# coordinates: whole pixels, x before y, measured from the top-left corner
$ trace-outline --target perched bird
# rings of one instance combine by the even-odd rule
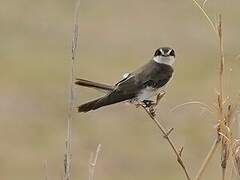
[[[101,107],[117,103],[119,102],[128,101],[132,103],[141,103],[148,107],[154,103],[150,98],[157,95],[160,91],[165,91],[166,86],[171,79],[173,74],[173,66],[175,62],[175,53],[173,49],[168,47],[163,47],[156,50],[151,60],[146,64],[135,71],[131,73],[125,74],[125,77],[114,85],[112,86],[104,84],[82,79],[77,79],[76,84],[82,86],[94,88],[105,91],[107,92],[105,96],[99,98],[81,105],[78,108],[78,112],[86,112],[97,109]]]

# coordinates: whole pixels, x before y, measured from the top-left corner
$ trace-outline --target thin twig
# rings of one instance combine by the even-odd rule
[[[212,19],[209,17],[207,13],[204,9],[196,0],[192,0],[194,3],[201,11],[208,21],[214,31],[217,36],[218,34],[218,32],[214,24]]]
[[[219,16],[218,29],[219,44],[220,52],[220,61],[219,80],[219,95],[218,95],[220,120],[220,132],[224,134],[224,135],[228,137],[229,132],[228,131],[224,131],[224,127],[225,128],[229,126],[228,118],[225,117],[224,108],[224,95],[223,90],[224,72],[224,57],[223,38],[222,19],[221,13]],[[229,146],[227,140],[224,138],[222,138],[222,142],[221,159],[222,175],[222,179],[224,180],[226,175],[227,161],[228,161],[229,153]]]
[[[177,105],[170,110],[172,112],[173,112],[185,106],[190,105],[200,105],[202,107],[206,108],[210,113],[214,113],[214,109],[205,103],[198,101],[191,101]]]
[[[240,145],[239,140],[236,140],[234,147],[233,154],[234,152],[233,156],[234,162],[234,168],[236,172],[236,174],[239,178],[240,176]]]
[[[72,40],[72,44],[71,53],[72,53],[70,69],[70,83],[69,88],[68,107],[67,126],[67,136],[65,142],[64,164],[64,173],[63,180],[70,180],[71,170],[71,155],[72,157],[71,150],[71,122],[73,118],[74,104],[74,99],[75,95],[74,90],[74,86],[75,66],[75,57],[78,39],[78,30],[79,32],[78,24],[78,20],[80,5],[79,1],[76,7],[74,23],[74,27]]]
[[[214,142],[211,148],[203,162],[195,178],[195,180],[200,180],[207,167],[207,166],[212,158],[219,144],[220,140],[218,137]]]
[[[218,32],[219,39],[220,53],[220,64],[219,79],[219,83],[220,102],[223,102],[224,97],[223,92],[223,86],[224,70],[224,51],[223,44],[222,25],[222,19],[221,15],[219,15],[219,19]],[[222,113],[223,109],[223,105],[224,104],[220,103],[220,110]]]
[[[172,141],[169,136],[170,134],[173,130],[173,129],[168,130],[170,131],[166,131],[165,129],[157,119],[156,120],[152,113],[148,111],[149,110],[144,107],[145,106],[140,106],[146,111],[149,116],[154,122],[160,130],[162,132],[163,136],[168,142],[171,147],[177,158],[177,162],[179,163],[183,170],[186,176],[187,180],[190,180],[190,177],[187,170],[185,165],[183,161],[181,155],[181,151],[182,151],[181,149],[180,154]]]
[[[49,180],[48,172],[48,168],[47,161],[44,161],[44,167],[45,175],[44,180]]]
[[[207,2],[207,1],[208,0],[204,0],[202,7],[204,10]]]
[[[89,163],[89,180],[93,180],[94,179],[95,169],[97,162],[99,154],[101,150],[101,144],[98,144],[97,148],[94,155],[93,151],[90,156]]]

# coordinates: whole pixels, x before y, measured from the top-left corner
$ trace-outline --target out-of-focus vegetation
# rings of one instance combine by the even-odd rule
[[[114,83],[126,72],[132,71],[149,60],[156,48],[163,46],[171,46],[176,50],[177,60],[174,79],[171,84],[167,93],[158,108],[158,116],[164,125],[176,128],[171,135],[177,142],[179,146],[184,145],[184,158],[192,175],[196,173],[216,134],[214,128],[216,122],[214,118],[204,110],[197,106],[188,106],[173,113],[169,111],[177,105],[187,101],[197,100],[209,103],[215,102],[215,91],[217,87],[218,55],[218,44],[214,33],[206,20],[190,0],[180,1],[154,0],[149,1],[137,0],[139,1],[81,0],[80,19],[80,40],[77,59],[77,73],[78,77],[109,83]],[[0,20],[1,24],[0,33],[0,70],[1,74],[0,103],[1,118],[0,123],[0,179],[8,180],[26,180],[44,178],[44,161],[48,160],[48,171],[50,179],[60,179],[62,172],[62,164],[66,131],[66,118],[69,76],[69,70],[74,11],[76,2],[51,0],[33,1],[28,0],[16,1],[2,0],[0,8]],[[102,143],[102,151],[98,161],[96,172],[97,179],[140,179],[181,179],[185,178],[171,153],[170,149],[153,124],[142,110],[123,104],[119,104],[86,114],[75,114],[72,132],[73,167],[72,172],[72,179],[86,179],[88,172],[88,160],[91,151],[95,149],[97,143]],[[220,1],[214,0],[207,2],[206,9],[211,17],[216,18],[218,12],[222,12],[224,27],[224,35],[226,66],[226,92],[233,98],[239,92],[240,44],[239,38],[240,29],[239,12],[240,1]],[[77,87],[77,96],[76,105],[100,95],[97,91]],[[221,174],[218,154],[211,163],[206,175],[207,179],[219,179]]]

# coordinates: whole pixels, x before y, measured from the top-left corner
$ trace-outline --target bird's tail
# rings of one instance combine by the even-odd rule
[[[98,83],[96,82],[83,79],[79,79],[80,78],[76,79],[76,80],[75,84],[86,87],[94,88],[107,91],[111,91],[115,88],[112,86],[100,83]]]
[[[109,101],[107,96],[103,96],[105,97],[102,97],[98,99],[88,102],[79,106],[78,108],[78,112],[87,112],[93,110],[95,110],[103,106],[109,105],[115,103],[117,102],[115,102]]]
[[[81,105],[78,107],[78,112],[86,112],[96,109],[100,107],[99,104],[97,107],[97,102],[101,99],[98,99],[91,101]]]
[[[112,91],[112,92],[102,97],[92,101],[86,103],[79,106],[78,108],[78,112],[86,112],[97,109],[101,107],[113,104],[124,101],[128,100],[134,97],[134,95],[132,94],[127,95],[123,92],[119,91]]]

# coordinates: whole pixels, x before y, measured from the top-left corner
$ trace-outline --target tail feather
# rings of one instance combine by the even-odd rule
[[[103,106],[109,105],[117,102],[112,102],[108,100],[107,96],[104,97],[100,98],[86,103],[79,106],[78,108],[78,112],[87,112],[93,110],[95,110]]]
[[[113,91],[107,95],[100,98],[86,103],[79,106],[78,108],[78,112],[86,112],[97,109],[101,107],[113,104],[124,101],[134,98],[134,94],[124,94],[124,92],[118,91]]]
[[[77,81],[76,80],[75,84],[86,87],[90,87],[99,89],[103,90],[110,91],[114,90],[114,87],[109,85],[104,84],[91,81],[83,79],[76,79]]]
[[[91,101],[81,105],[78,107],[78,112],[87,112],[93,110],[97,108],[96,104],[98,103],[96,102],[100,100],[98,99]]]

